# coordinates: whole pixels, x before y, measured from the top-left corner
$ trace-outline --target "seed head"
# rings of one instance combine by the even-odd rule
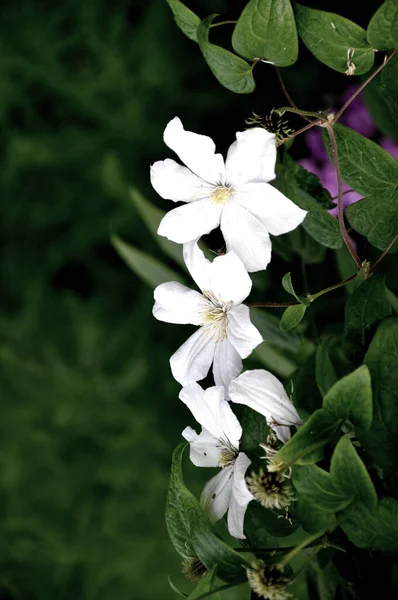
[[[265,599],[272,600],[285,600],[292,596],[285,588],[289,581],[282,569],[275,565],[266,565],[263,561],[259,560],[254,562],[246,571],[249,583],[251,587],[257,595]]]
[[[261,468],[257,474],[253,470],[250,476],[246,478],[249,490],[257,501],[263,506],[268,509],[283,509],[290,505],[295,499],[294,492],[290,481],[279,472],[267,472]]]

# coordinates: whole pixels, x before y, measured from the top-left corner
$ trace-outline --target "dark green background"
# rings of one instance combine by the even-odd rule
[[[196,46],[178,30],[165,1],[61,0],[2,2],[0,27],[1,209],[1,250],[0,377],[1,381],[0,526],[0,600],[85,599],[149,600],[175,598],[166,581],[168,573],[181,582],[178,558],[167,538],[163,516],[171,452],[191,417],[177,399],[179,387],[170,374],[168,359],[188,333],[186,328],[159,323],[151,316],[152,293],[118,258],[108,239],[114,231],[141,249],[161,258],[161,253],[140,220],[128,197],[128,186],[134,185],[161,207],[169,208],[149,187],[149,163],[172,155],[163,144],[162,133],[167,122],[177,114],[188,129],[211,135],[225,151],[252,111],[263,114],[284,102],[271,67],[259,65],[256,71],[258,88],[253,96],[237,96],[223,89],[211,75]],[[333,104],[348,80],[313,62],[302,48],[300,64],[285,71],[286,82],[297,103],[309,110]],[[217,11],[225,18],[236,18],[245,2],[208,1],[188,4],[202,17]],[[365,25],[379,3],[363,14],[342,13]],[[229,27],[214,34],[214,41],[228,44]],[[324,2],[322,8],[330,9],[337,4]]]

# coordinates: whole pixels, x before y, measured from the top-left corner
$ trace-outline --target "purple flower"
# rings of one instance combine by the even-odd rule
[[[380,142],[380,146],[390,154],[396,159],[398,159],[398,144],[389,138],[385,137],[383,137]]]
[[[361,134],[367,137],[371,137],[376,131],[376,127],[366,106],[361,95],[358,95],[352,102],[343,114],[340,120],[341,122]],[[342,97],[342,103],[346,102],[356,90],[358,86],[352,85],[347,89]]]

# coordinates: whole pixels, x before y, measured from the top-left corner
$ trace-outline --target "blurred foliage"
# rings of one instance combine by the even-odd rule
[[[187,333],[154,321],[151,314],[152,294],[123,264],[108,241],[111,233],[119,233],[140,248],[162,256],[127,195],[131,184],[149,194],[148,164],[166,155],[161,136],[165,123],[177,113],[191,129],[211,134],[224,149],[252,111],[263,113],[284,102],[272,71],[261,65],[264,76],[252,97],[242,99],[221,88],[208,70],[195,44],[186,39],[177,29],[165,1],[110,0],[65,0],[57,4],[48,0],[5,0],[1,7],[0,31],[1,223],[1,314],[0,323],[1,455],[0,598],[5,600],[58,598],[167,600],[176,597],[167,585],[167,574],[178,572],[178,560],[167,537],[163,517],[171,453],[186,423],[187,411],[176,401],[178,386],[170,376],[168,358]],[[299,70],[286,69],[286,81],[298,102],[310,109],[335,100],[345,83],[303,55]],[[203,17],[211,12],[226,13],[227,1],[192,2],[192,8]],[[287,265],[277,258],[275,270],[285,274]],[[238,15],[244,1],[233,7]]]

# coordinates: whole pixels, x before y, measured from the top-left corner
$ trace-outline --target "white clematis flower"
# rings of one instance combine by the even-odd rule
[[[282,384],[274,375],[267,371],[260,369],[247,371],[242,374],[230,383],[228,390],[229,397],[232,402],[246,405],[263,415],[266,419],[268,424],[275,433],[280,441],[284,443],[290,439],[290,426],[297,426],[303,423],[293,404],[287,395],[285,390]]]
[[[249,308],[241,303],[250,293],[252,282],[242,263],[233,251],[216,258],[211,262],[205,258],[196,241],[184,245],[184,259],[188,269],[202,293],[192,290],[176,282],[170,282],[159,285],[154,292],[155,303],[153,309],[153,314],[157,319],[172,323],[200,325],[200,327],[175,353],[169,361],[174,378],[183,385],[198,381],[206,377],[212,363],[215,383],[227,387],[232,379],[241,372],[242,362],[262,340],[262,336],[251,322]]]
[[[246,484],[245,477],[246,471],[251,462],[247,455],[239,451],[239,444],[242,433],[242,429],[228,402],[224,398],[224,388],[220,386],[211,387],[204,391],[196,382],[183,388],[180,393],[180,399],[188,406],[197,422],[203,427],[201,433],[197,434],[191,427],[187,427],[182,434],[185,439],[190,442],[190,458],[195,466],[204,467],[221,467],[221,471],[206,484],[201,495],[201,503],[203,507],[209,514],[211,520],[216,521],[220,519],[227,513],[228,530],[233,537],[241,539],[245,538],[243,530],[245,513],[248,503],[254,499]]]
[[[228,250],[234,250],[249,272],[266,269],[271,257],[271,244],[269,233],[276,236],[293,230],[303,221],[307,213],[267,182],[275,178],[276,147],[275,135],[260,127],[237,133],[235,142],[230,146],[225,163],[221,155],[215,153],[215,145],[211,138],[184,130],[181,120],[177,117],[169,122],[164,132],[164,142],[175,152],[186,167],[170,159],[154,163],[151,167],[151,184],[162,198],[178,202],[188,203],[168,212],[160,223],[158,233],[177,243],[185,243],[198,239],[220,225]]]

